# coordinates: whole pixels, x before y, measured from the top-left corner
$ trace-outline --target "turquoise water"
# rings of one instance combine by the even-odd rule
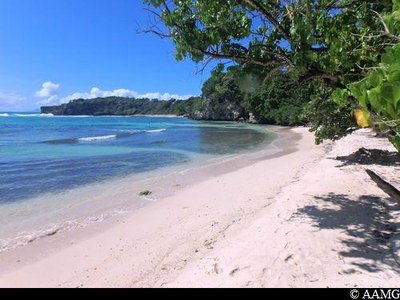
[[[256,126],[234,123],[214,123],[193,121],[182,118],[151,117],[59,117],[35,114],[0,113],[0,205],[26,200],[45,193],[58,192],[117,177],[141,173],[175,165],[189,163],[198,159],[236,153],[273,141],[273,136]]]

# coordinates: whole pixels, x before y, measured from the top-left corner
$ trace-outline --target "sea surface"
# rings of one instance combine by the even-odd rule
[[[95,117],[88,116],[69,117],[27,113],[0,113],[0,253],[29,244],[36,240],[62,232],[68,232],[116,217],[143,206],[173,192],[174,186],[181,186],[211,175],[206,171],[214,168],[214,163],[224,162],[250,152],[270,148],[274,151],[273,142],[276,137],[275,133],[268,131],[268,127],[228,122],[201,122],[175,117]],[[153,193],[150,197],[140,197],[139,193],[150,188]],[[199,172],[196,176],[192,171]]]
[[[156,170],[174,165],[185,164],[199,160],[247,151],[251,148],[256,148],[271,142],[274,138],[273,134],[266,131],[264,127],[236,123],[218,122],[214,123],[194,121],[182,118],[166,117],[68,117],[26,113],[0,113],[0,211],[2,205],[28,201],[43,194],[56,193],[115,178]]]

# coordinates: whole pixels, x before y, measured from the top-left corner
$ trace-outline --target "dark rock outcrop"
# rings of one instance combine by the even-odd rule
[[[197,110],[190,114],[189,117],[196,120],[221,121],[245,121],[249,119],[249,115],[245,109],[240,104],[234,103],[227,101],[221,103],[207,98],[203,100],[203,106],[201,110]]]

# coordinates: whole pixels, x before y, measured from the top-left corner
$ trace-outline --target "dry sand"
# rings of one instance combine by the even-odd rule
[[[399,168],[394,167],[354,165],[343,166],[335,157],[349,155],[362,147],[394,150],[386,140],[375,138],[369,130],[361,130],[338,142],[316,147],[313,143],[313,136],[304,128],[292,129],[301,135],[295,151],[270,159],[259,161],[249,166],[210,178],[181,190],[174,195],[142,208],[79,239],[58,235],[40,240],[17,251],[0,254],[0,287],[349,287],[372,286],[377,287],[396,286],[400,281],[400,266],[396,263],[391,241],[400,219],[394,203],[370,181],[364,170],[367,166],[400,187]],[[63,247],[51,250],[55,241]]]

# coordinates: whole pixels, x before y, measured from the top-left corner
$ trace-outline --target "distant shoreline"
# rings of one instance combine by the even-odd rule
[[[77,114],[73,115],[63,114],[58,115],[52,114],[47,114],[39,112],[0,112],[0,116],[1,116],[5,117],[6,115],[10,117],[22,115],[29,116],[29,115],[36,116],[36,115],[51,116],[58,117],[56,116],[69,117],[77,117],[81,116],[92,117],[156,117],[175,118],[187,118],[186,116],[180,115],[174,115],[168,114],[164,115],[162,114],[148,115],[144,114],[128,115],[83,115]]]

